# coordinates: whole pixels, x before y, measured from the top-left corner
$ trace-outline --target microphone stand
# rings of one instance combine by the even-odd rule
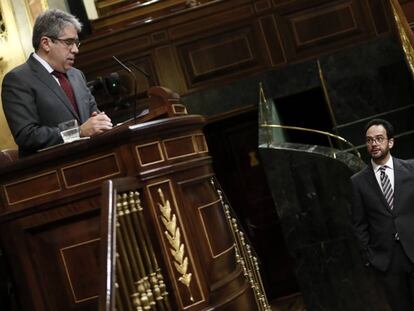
[[[112,56],[113,59],[124,69],[133,77],[134,83],[134,122],[136,125],[137,121],[137,79],[135,73],[127,66],[115,56]]]
[[[155,86],[156,84],[154,80],[152,79],[151,75],[150,75],[145,71],[137,66],[136,64],[131,61],[129,61],[128,64],[144,75],[150,82],[151,83]]]

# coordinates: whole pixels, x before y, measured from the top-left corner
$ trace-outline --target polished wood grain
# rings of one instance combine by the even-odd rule
[[[236,261],[233,238],[217,194],[210,181],[214,174],[203,132],[204,119],[200,116],[186,115],[131,125],[127,124],[87,140],[61,145],[0,168],[0,237],[7,258],[10,263],[18,297],[22,305],[22,310],[98,310],[100,297],[105,297],[105,291],[101,291],[102,284],[106,284],[106,275],[101,272],[106,266],[102,249],[106,244],[108,229],[101,217],[108,216],[107,205],[103,205],[101,185],[104,180],[123,177],[128,181],[121,181],[119,191],[126,185],[141,192],[148,230],[165,277],[169,293],[176,310],[251,310],[257,309],[252,290]],[[189,289],[178,281],[180,276],[175,267],[161,218],[160,204],[164,203],[160,191],[171,204],[172,211],[176,216],[192,277]],[[104,196],[113,193],[106,189]]]
[[[215,87],[220,83],[225,83],[312,58],[365,42],[390,33],[390,11],[386,1],[372,0],[236,0],[229,1],[217,0],[215,1],[201,1],[197,6],[164,13],[145,22],[139,18],[131,16],[117,24],[118,14],[104,16],[106,21],[114,20],[114,24],[103,33],[95,33],[84,41],[77,59],[77,64],[86,74],[89,79],[115,71],[123,71],[111,58],[114,54],[126,61],[131,61],[148,72],[154,81],[175,90],[183,96],[187,94]],[[142,76],[138,74],[141,93],[150,83]],[[136,8],[124,11],[125,14],[138,14]],[[409,10],[411,2],[407,1],[403,5]],[[130,86],[129,95],[133,94]]]

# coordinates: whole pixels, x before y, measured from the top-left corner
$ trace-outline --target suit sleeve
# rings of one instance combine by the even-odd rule
[[[352,222],[355,235],[359,243],[360,251],[362,256],[365,261],[369,261],[370,256],[369,255],[369,245],[370,241],[369,230],[369,223],[368,223],[363,203],[363,200],[360,191],[362,190],[358,186],[357,182],[352,178],[353,197],[352,202]]]
[[[100,112],[98,108],[97,109],[97,104],[95,99],[94,97],[87,86],[86,82],[87,84],[86,78],[82,71],[79,71],[81,75],[84,88],[85,88],[86,96],[86,105],[88,106],[89,112],[89,117],[94,112]]]
[[[18,146],[26,150],[30,150],[34,151],[63,142],[58,128],[41,125],[35,101],[35,92],[28,83],[13,71],[5,75],[2,86],[2,102],[5,115],[15,140]]]

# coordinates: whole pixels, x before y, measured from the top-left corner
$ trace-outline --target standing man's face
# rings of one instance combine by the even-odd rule
[[[68,25],[70,26],[65,27],[58,38],[53,38],[43,37],[42,40],[47,40],[47,42],[45,41],[47,52],[47,60],[53,69],[61,72],[65,72],[69,70],[73,65],[75,60],[75,55],[79,52],[78,45],[78,33],[73,25]]]
[[[381,125],[374,125],[369,127],[366,133],[366,144],[368,153],[369,153],[374,161],[379,164],[382,162],[383,165],[388,159],[390,154],[390,150],[393,146],[394,138],[388,139],[386,129]]]

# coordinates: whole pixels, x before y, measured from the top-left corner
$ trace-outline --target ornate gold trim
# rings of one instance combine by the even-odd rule
[[[8,35],[7,27],[3,12],[2,4],[0,2],[0,43],[3,43],[6,39],[7,41]]]
[[[211,178],[211,184],[215,189],[219,198],[235,242],[235,253],[236,261],[241,267],[244,275],[252,289],[257,305],[260,311],[271,311],[271,308],[268,302],[262,281],[260,273],[257,259],[252,251],[252,247],[249,245],[249,241],[245,238],[245,234],[241,227],[239,227],[238,220],[233,216],[229,205],[225,199],[222,192],[215,184],[214,178]]]
[[[412,74],[414,75],[414,50],[413,46],[414,42],[414,36],[402,11],[399,3],[396,4],[393,0],[390,0],[392,11],[395,21],[401,43],[405,56],[407,62]]]
[[[188,272],[188,257],[185,256],[185,247],[181,240],[180,228],[177,224],[176,215],[172,212],[169,200],[166,200],[162,191],[160,187],[157,190],[162,204],[158,203],[158,206],[161,212],[162,217],[161,218],[162,222],[167,230],[164,233],[169,243],[170,247],[170,251],[173,258],[173,262],[177,272],[181,275],[177,280],[186,286],[190,296],[190,301],[194,302],[194,299],[192,295],[190,286],[191,282],[192,274]]]
[[[47,0],[41,0],[42,9],[44,10],[48,10],[49,8]]]
[[[155,199],[151,194],[150,189],[154,187],[166,184],[170,191],[172,198],[173,203],[176,208],[178,223],[183,223],[182,220],[179,209],[177,207],[177,200],[171,184],[171,179],[166,179],[161,181],[146,185],[146,191],[150,194],[148,196],[155,213],[156,209]],[[201,303],[205,301],[205,297],[203,292],[201,286],[197,270],[193,269],[194,277],[196,281],[200,295],[200,299],[189,305],[184,305],[181,295],[177,295],[178,300],[181,306],[186,309]],[[182,230],[182,234],[184,238],[185,244],[187,244],[188,251],[188,255],[190,259],[190,262],[194,263],[194,257],[192,253],[191,248],[188,244],[188,238],[185,230]],[[156,212],[154,215],[157,219],[158,226],[157,227],[161,235],[163,233],[160,221],[158,221],[158,215]],[[170,274],[173,273],[174,268],[169,260],[165,260],[169,267]],[[163,238],[163,247],[168,254],[167,244]],[[176,279],[172,278],[176,290],[178,289],[178,285]]]
[[[79,303],[94,299],[100,297],[97,295],[81,299],[78,299],[76,296],[71,279],[63,251],[68,249],[77,247],[83,245],[98,241],[100,241],[100,238],[95,238],[97,239],[94,239],[75,244],[60,249],[59,251],[62,259],[66,274],[69,284],[75,303]]]

